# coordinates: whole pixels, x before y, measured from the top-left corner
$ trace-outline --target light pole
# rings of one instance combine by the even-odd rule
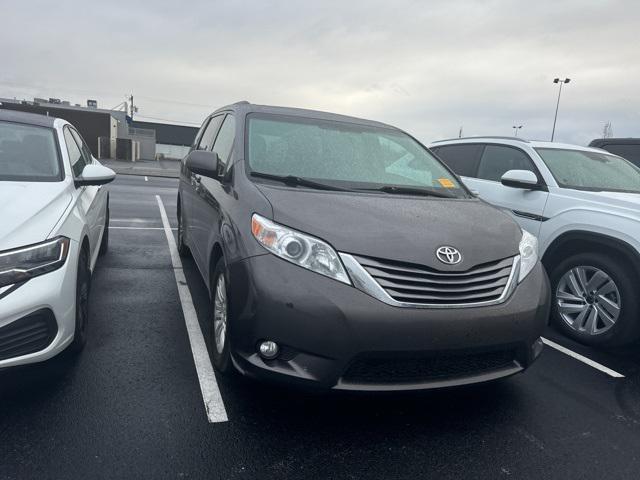
[[[515,133],[515,137],[518,137],[518,132],[523,126],[524,125],[521,125],[517,126],[512,126],[512,129],[513,127]]]
[[[559,78],[555,78],[552,83],[558,84],[559,82],[559,90],[556,108],[554,119],[553,127],[552,131],[551,140],[553,143],[554,137],[556,124],[561,93],[563,84],[566,84],[570,82],[570,78],[564,78],[566,79],[562,80]]]

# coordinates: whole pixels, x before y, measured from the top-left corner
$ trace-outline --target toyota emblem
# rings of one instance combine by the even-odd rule
[[[453,247],[449,246],[440,246],[436,251],[436,255],[439,260],[444,263],[450,265],[454,265],[460,263],[462,260],[462,255],[459,250]]]

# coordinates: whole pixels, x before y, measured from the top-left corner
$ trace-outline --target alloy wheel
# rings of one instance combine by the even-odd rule
[[[214,301],[214,335],[216,347],[219,354],[222,354],[225,346],[227,329],[227,306],[226,283],[223,273],[218,278],[216,286]]]
[[[572,268],[561,277],[556,290],[556,303],[559,315],[566,324],[574,330],[583,334],[598,335],[610,330],[616,323],[620,315],[622,303],[620,294],[617,286],[613,279],[604,271],[592,266],[577,266]]]

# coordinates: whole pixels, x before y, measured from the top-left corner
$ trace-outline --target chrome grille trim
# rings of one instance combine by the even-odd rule
[[[433,271],[410,267],[393,268],[383,262],[372,259],[344,253],[339,253],[345,267],[355,287],[388,305],[407,308],[466,308],[501,304],[509,298],[516,286],[520,268],[520,256],[511,257],[484,267],[462,273]],[[456,288],[468,288],[480,294],[472,293],[464,296],[470,301],[460,301],[449,303],[443,303],[448,297],[436,294],[445,291],[455,292]],[[475,288],[474,284],[486,282],[488,276],[494,282],[484,283],[485,288]],[[397,280],[411,282],[417,285],[408,285],[403,282],[400,288],[396,282],[396,289],[392,286]],[[393,298],[398,289],[405,291],[401,293],[402,302]],[[499,297],[489,300],[476,300],[491,295]],[[397,275],[398,270],[403,270],[410,275]],[[416,293],[406,293],[415,287]],[[392,274],[389,270],[395,270]],[[375,274],[376,278],[370,272]]]

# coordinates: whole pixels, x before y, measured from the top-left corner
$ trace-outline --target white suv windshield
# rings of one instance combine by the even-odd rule
[[[602,153],[565,149],[543,148],[535,149],[542,158],[558,183],[561,187],[595,191],[616,191],[640,193],[640,169],[622,158]]]
[[[61,181],[59,157],[53,130],[48,128],[9,122],[0,122],[0,181]]]
[[[421,189],[453,197],[464,197],[468,195],[455,176],[423,147],[407,135],[396,130],[342,122],[290,117],[275,115],[254,114],[249,117],[248,138],[247,144],[249,165],[252,173],[282,176],[293,176],[351,189],[374,189],[389,187]]]

